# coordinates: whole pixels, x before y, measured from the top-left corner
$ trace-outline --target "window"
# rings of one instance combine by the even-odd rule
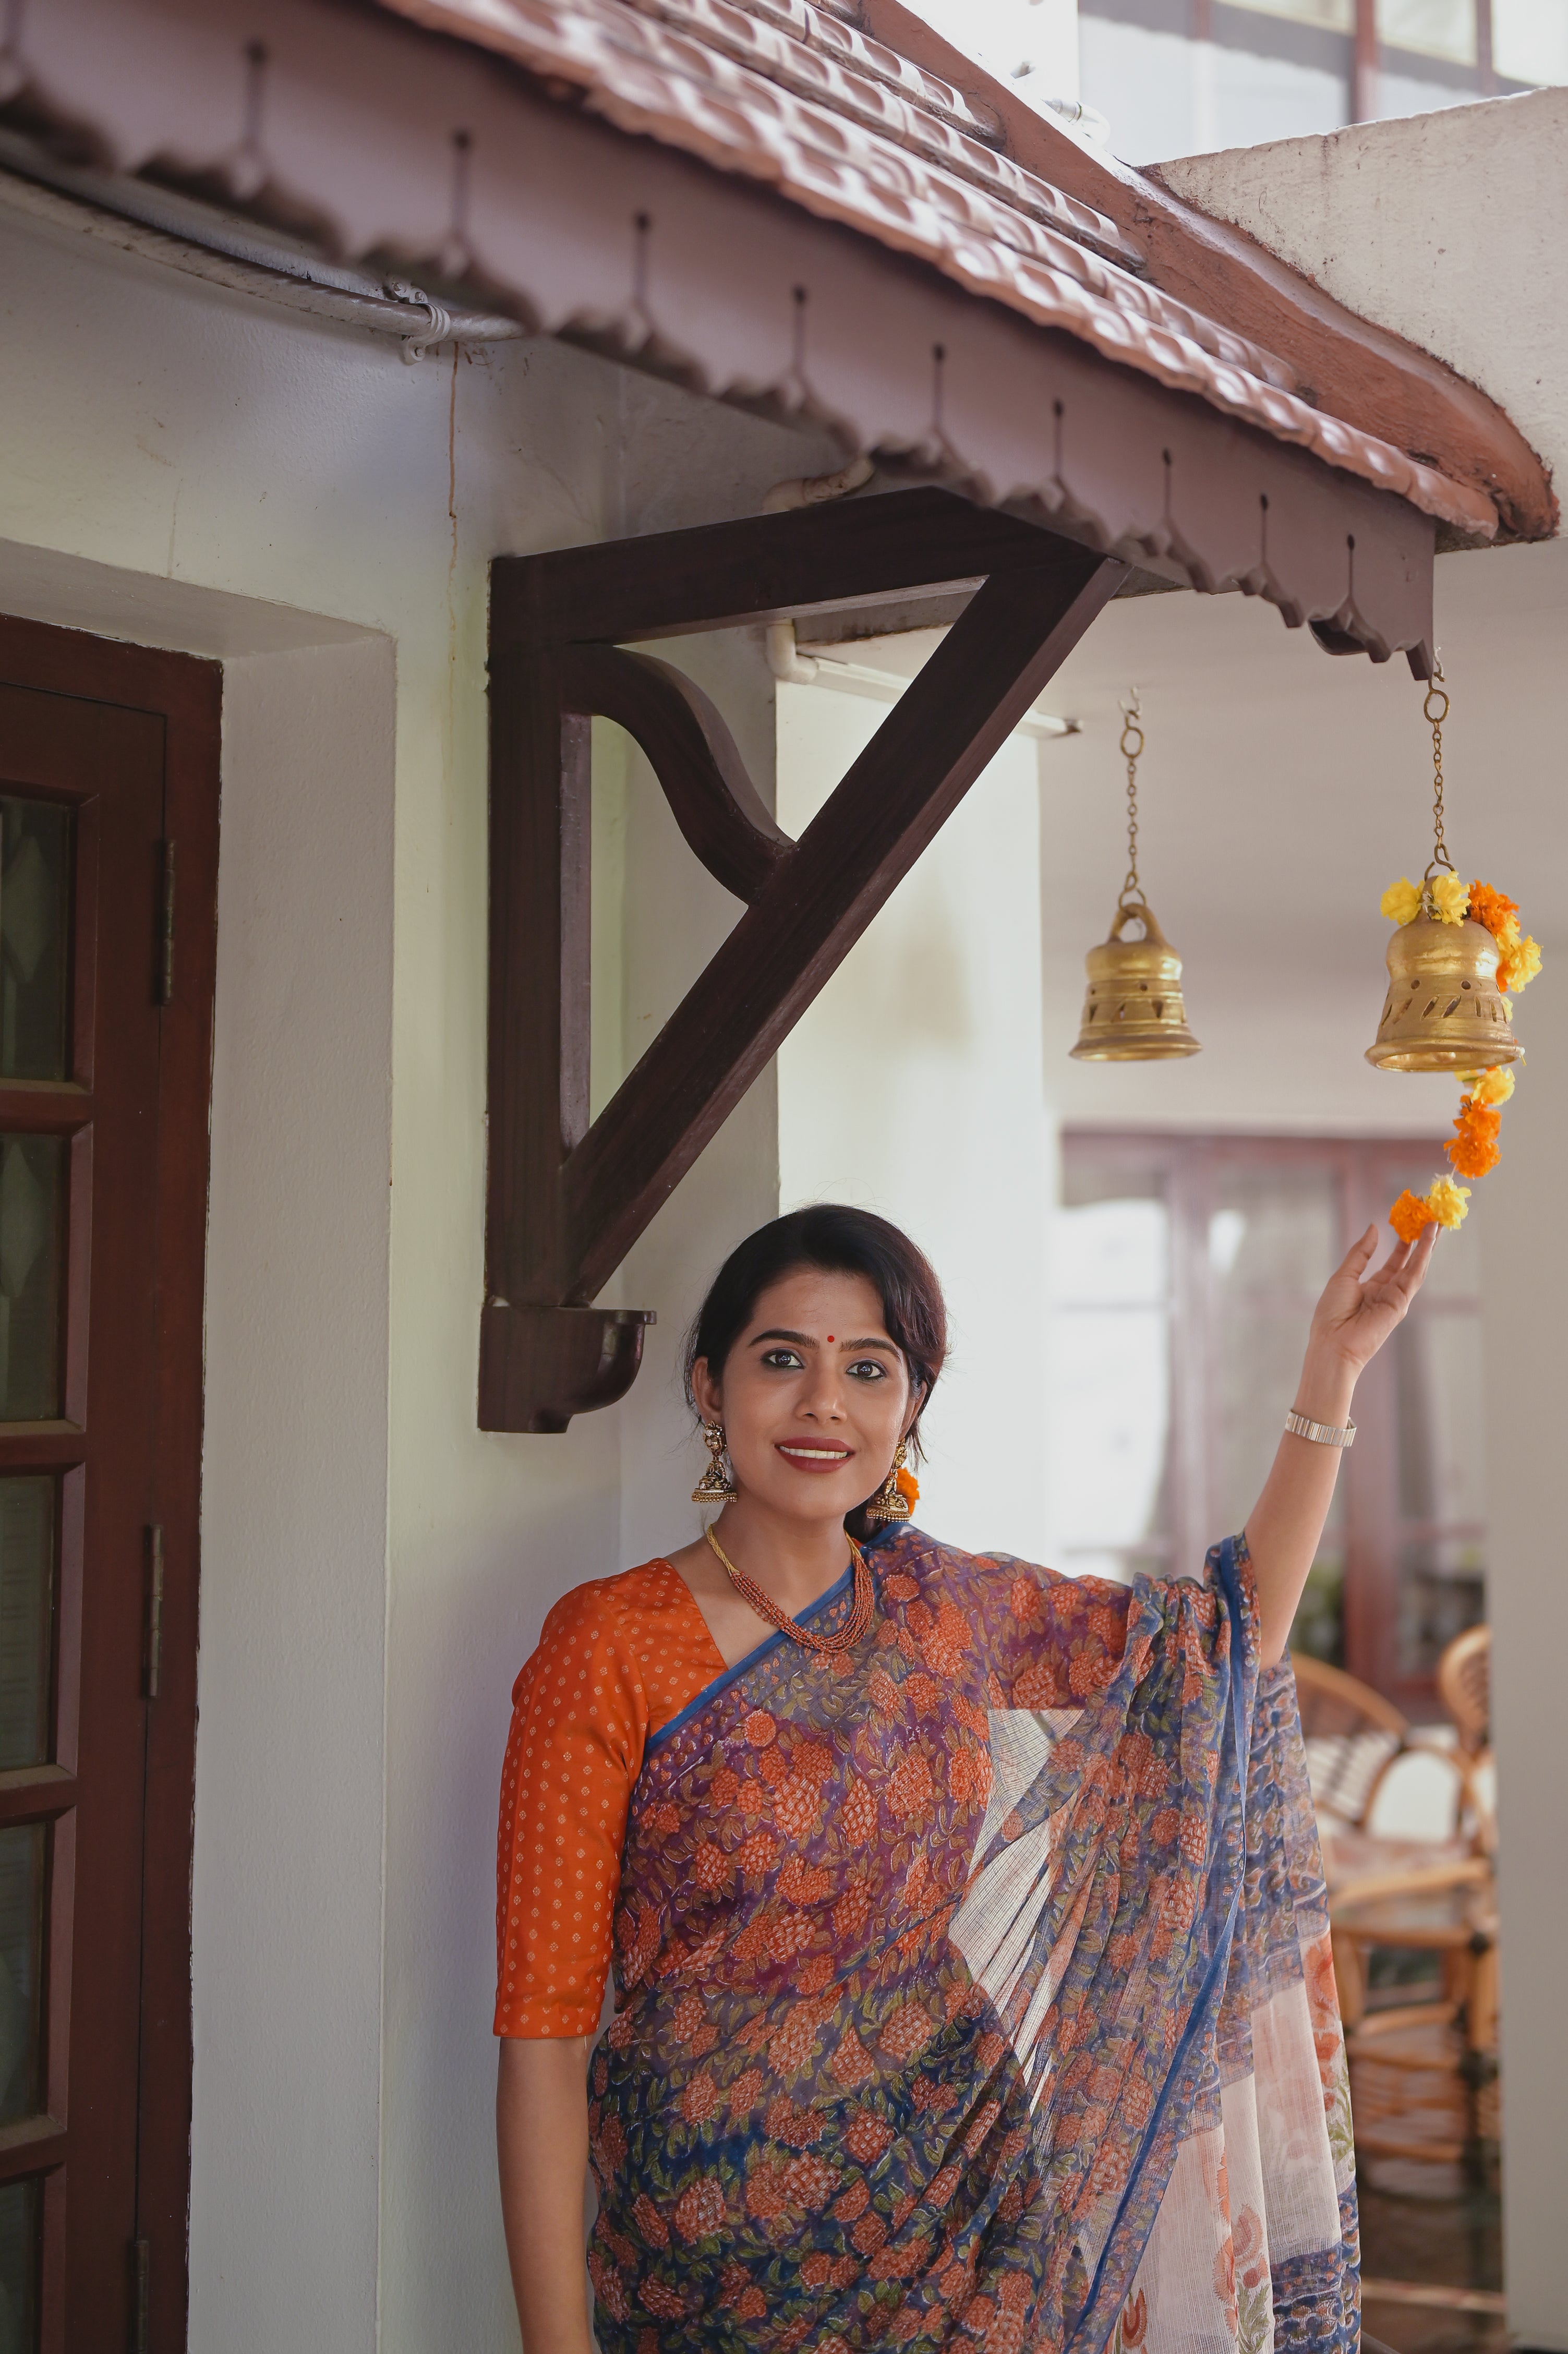
[[[1209,1543],[1242,1526],[1266,1475],[1297,1380],[1310,1311],[1327,1276],[1355,1235],[1409,1182],[1423,1190],[1443,1161],[1440,1141],[1128,1136],[1084,1131],[1064,1137],[1063,1202],[1054,1226],[1049,1459],[1058,1555],[1064,1568],[1119,1577],[1196,1569]],[[1292,1640],[1352,1671],[1416,1712],[1433,1706],[1433,1670],[1446,1642],[1484,1615],[1484,1470],[1480,1416],[1478,1235],[1475,1224],[1442,1238],[1432,1275],[1412,1315],[1361,1383],[1356,1404],[1361,1435],[1349,1455]]]

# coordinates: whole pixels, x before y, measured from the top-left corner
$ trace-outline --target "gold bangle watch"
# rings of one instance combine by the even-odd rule
[[[1341,1426],[1331,1426],[1312,1420],[1292,1410],[1285,1417],[1285,1427],[1287,1432],[1310,1441],[1345,1448],[1352,1445],[1356,1435],[1356,1426],[1352,1422]]]

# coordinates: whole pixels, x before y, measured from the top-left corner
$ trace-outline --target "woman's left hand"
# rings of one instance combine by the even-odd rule
[[[1327,1285],[1313,1314],[1308,1356],[1340,1358],[1354,1377],[1381,1348],[1404,1316],[1428,1269],[1438,1228],[1426,1226],[1414,1246],[1399,1241],[1381,1267],[1368,1273],[1379,1231],[1374,1224],[1356,1241]]]

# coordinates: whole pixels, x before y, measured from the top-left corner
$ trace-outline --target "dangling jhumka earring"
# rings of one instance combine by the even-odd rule
[[[904,1522],[911,1518],[912,1501],[906,1489],[916,1485],[906,1471],[907,1451],[906,1441],[899,1441],[885,1481],[863,1508],[867,1520],[887,1522]]]
[[[721,1506],[737,1496],[738,1492],[726,1463],[726,1435],[722,1426],[703,1423],[703,1436],[710,1452],[710,1462],[696,1488],[692,1492],[692,1502],[698,1504],[715,1503]]]
[[[1145,897],[1138,873],[1138,763],[1146,745],[1136,689],[1122,708],[1124,723],[1119,749],[1127,764],[1128,865],[1107,940],[1089,950],[1086,961],[1088,982],[1077,1043],[1070,1051],[1073,1058],[1108,1061],[1168,1059],[1196,1054],[1201,1046],[1187,1024],[1181,982],[1181,961],[1166,938]],[[1141,925],[1141,938],[1128,941],[1122,935],[1131,922]]]

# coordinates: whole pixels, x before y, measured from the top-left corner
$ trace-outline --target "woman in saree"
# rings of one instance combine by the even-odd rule
[[[1245,1531],[1214,1548],[1202,1575],[1115,1584],[954,1549],[913,1526],[906,1470],[947,1349],[937,1278],[908,1237],[866,1213],[826,1204],[779,1219],[746,1240],[721,1268],[688,1342],[688,1391],[713,1448],[717,1521],[673,1554],[568,1593],[518,1680],[503,1782],[498,1883],[498,2129],[503,2218],[526,2354],[857,2354],[869,2348],[992,2354],[1230,2354],[1359,2347],[1358,2246],[1348,2094],[1323,1885],[1286,1641],[1328,1512],[1357,1375],[1402,1318],[1428,1266],[1435,1228],[1372,1271],[1375,1227],[1352,1247],[1317,1306],[1286,1435]],[[582,2186],[590,2164],[599,2196],[586,2267],[582,2264]],[[615,2013],[596,2041],[612,1956]]]

